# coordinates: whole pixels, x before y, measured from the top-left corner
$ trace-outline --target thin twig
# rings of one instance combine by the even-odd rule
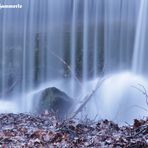
[[[67,63],[59,56],[54,53],[54,52],[50,50],[50,53],[62,62],[72,73],[72,69],[71,66]],[[78,79],[75,75],[73,76],[74,78],[78,83],[82,88],[82,85],[79,79],[79,77]]]
[[[127,122],[123,122],[126,124],[130,127],[131,125]]]
[[[146,103],[148,107],[148,96],[146,88],[142,85],[141,84],[137,84],[141,87],[143,88],[141,89],[135,86],[131,86],[141,92],[146,98]]]
[[[17,79],[6,91],[6,93],[10,92],[16,85],[17,83]]]
[[[6,94],[8,94],[16,85],[18,81],[17,79],[12,85],[5,90],[4,91],[3,93]],[[1,93],[0,95],[2,95]]]
[[[147,112],[148,112],[148,109],[145,108],[141,106],[137,105],[132,105],[131,107],[130,105],[130,109],[132,107],[136,107],[141,109]]]

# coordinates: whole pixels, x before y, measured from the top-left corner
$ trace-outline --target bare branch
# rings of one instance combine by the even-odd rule
[[[72,120],[79,112],[83,111],[82,110],[85,106],[92,98],[93,94],[94,95],[98,88],[100,88],[105,79],[104,78],[98,81],[96,86],[94,90],[92,90],[92,92],[85,97],[84,97],[83,101],[84,99],[84,101],[74,113],[71,118]]]
[[[146,98],[146,103],[148,107],[148,96],[146,88],[142,85],[141,84],[137,84],[141,87],[143,88],[141,89],[135,86],[131,86],[141,92]]]

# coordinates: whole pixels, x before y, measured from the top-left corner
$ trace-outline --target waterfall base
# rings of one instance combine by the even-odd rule
[[[142,92],[143,90],[148,88],[148,81],[144,78],[142,76],[138,76],[132,73],[128,72],[124,72],[124,73],[115,74],[111,75],[106,79],[102,85],[97,91],[91,100],[86,106],[86,107],[87,108],[82,111],[83,116],[87,115],[88,117],[92,119],[97,115],[97,120],[100,119],[107,119],[112,120],[119,123],[127,122],[131,122],[136,118],[142,118],[148,114],[147,108],[146,97]],[[71,83],[70,81],[65,83],[66,80],[60,80],[62,81],[57,80],[59,81],[54,81],[49,85],[47,84],[42,86],[38,90],[34,90],[31,92],[27,94],[25,94],[24,98],[25,102],[22,102],[22,104],[17,103],[17,99],[12,101],[6,101],[4,100],[0,101],[0,112],[3,113],[14,112],[12,113],[25,112],[31,112],[33,108],[34,101],[38,101],[36,100],[32,100],[34,95],[35,94],[44,89],[50,86],[54,86],[63,90],[66,92],[70,92],[70,88]],[[83,92],[86,96],[89,91],[92,91],[92,89],[96,84],[98,80],[99,79],[93,80],[86,83],[84,85],[88,87]],[[83,95],[82,93],[77,91],[77,96]],[[76,103],[78,102],[77,100]]]
[[[101,87],[95,95],[93,99],[88,106],[88,108],[87,112],[91,117],[94,116],[98,115],[98,118],[108,119],[120,123],[126,122],[130,123],[136,118],[142,118],[148,114],[147,108],[146,97],[142,92],[143,91],[147,90],[148,86],[147,80],[145,78],[141,77],[129,72],[123,72],[125,73],[114,74],[109,76],[109,78],[105,80],[105,81]]]

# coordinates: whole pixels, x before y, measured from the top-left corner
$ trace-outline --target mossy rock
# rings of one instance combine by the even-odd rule
[[[38,112],[40,113],[45,111],[46,110],[51,111],[55,113],[57,117],[62,118],[66,118],[64,117],[68,116],[70,109],[72,108],[73,102],[72,98],[70,98],[67,94],[60,90],[55,87],[49,87],[51,88],[47,88],[41,92],[41,94],[39,104],[39,108]]]

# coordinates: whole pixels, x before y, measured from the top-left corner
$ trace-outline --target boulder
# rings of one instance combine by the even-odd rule
[[[38,112],[41,113],[46,111],[47,110],[51,112],[54,112],[57,117],[60,118],[66,118],[64,117],[68,116],[69,112],[72,107],[73,103],[73,99],[68,96],[67,94],[55,87],[50,87],[45,89],[41,92],[38,106],[39,106]]]

